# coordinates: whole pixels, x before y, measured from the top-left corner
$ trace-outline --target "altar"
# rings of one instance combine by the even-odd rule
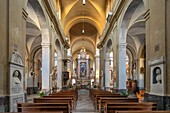
[[[77,75],[78,77],[76,78],[81,79],[89,79],[90,77],[89,78],[90,74],[90,61],[89,54],[87,53],[85,48],[82,48],[78,55],[78,56],[76,60],[77,64],[77,68],[76,66],[77,70]]]
[[[83,89],[91,87],[90,86],[90,84],[91,80],[82,80],[78,79],[77,82],[77,87]]]
[[[80,52],[79,51],[78,56],[76,60],[76,72],[77,78],[76,82],[78,87],[83,88],[88,88],[86,87],[90,86],[91,81],[90,78],[90,71],[91,73],[90,65],[90,61],[89,54],[87,53],[85,48],[82,48]]]

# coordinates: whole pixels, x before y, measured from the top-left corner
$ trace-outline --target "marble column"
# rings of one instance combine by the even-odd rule
[[[49,84],[50,80],[50,76],[49,78],[50,74],[50,43],[42,43],[42,90],[45,90],[47,93],[50,89],[50,82]]]
[[[57,87],[60,91],[62,88],[62,75],[63,67],[62,69],[63,65],[62,67],[63,63],[63,61],[62,57],[58,57],[57,62]]]
[[[105,65],[104,67],[104,49],[102,48],[100,48],[100,80],[99,78],[100,82],[99,80],[100,83],[100,87],[103,88],[104,84],[104,75],[105,77],[104,69]]]
[[[98,86],[99,83],[99,77],[100,71],[99,73],[100,67],[100,59],[98,55],[96,55],[95,58],[95,72],[96,70],[95,75],[95,81]]]
[[[117,78],[118,82],[118,89],[126,89],[126,78],[127,80],[126,75],[126,45],[128,44],[124,43],[120,43],[117,45],[118,57],[118,77],[117,75],[118,79]]]
[[[69,61],[71,62],[67,63],[67,69],[69,72],[69,77],[70,79],[73,73],[73,64],[71,52],[71,49],[68,49],[67,52],[67,58],[71,60]]]
[[[109,66],[110,68],[109,63],[109,57],[106,57],[105,62],[105,87],[106,89],[110,88],[110,82],[111,78],[110,74],[110,70]]]

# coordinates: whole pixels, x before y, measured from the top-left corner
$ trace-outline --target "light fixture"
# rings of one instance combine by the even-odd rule
[[[84,11],[83,13],[83,27],[82,25],[83,29],[82,27],[82,33],[84,34],[85,33],[84,26]]]
[[[85,31],[84,32],[84,28],[82,31],[83,35]]]
[[[86,3],[86,0],[83,0],[83,5],[87,4]]]

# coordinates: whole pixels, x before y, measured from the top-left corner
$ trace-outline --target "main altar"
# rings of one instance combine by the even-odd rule
[[[78,56],[76,60],[76,69],[77,81],[76,79],[77,86],[78,86],[82,88],[87,88],[85,87],[90,86],[91,82],[90,73],[91,73],[90,62],[89,54],[87,53],[85,48],[82,48],[80,52],[79,51]]]

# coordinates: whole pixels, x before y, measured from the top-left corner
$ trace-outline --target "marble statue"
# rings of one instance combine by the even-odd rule
[[[156,71],[157,76],[156,77],[157,84],[162,84],[161,74],[161,70],[158,68]]]
[[[15,70],[13,74],[13,86],[17,86],[21,87],[21,81],[19,77],[19,73],[18,70]]]
[[[57,79],[57,70],[56,69],[50,74],[51,76],[53,81]]]

